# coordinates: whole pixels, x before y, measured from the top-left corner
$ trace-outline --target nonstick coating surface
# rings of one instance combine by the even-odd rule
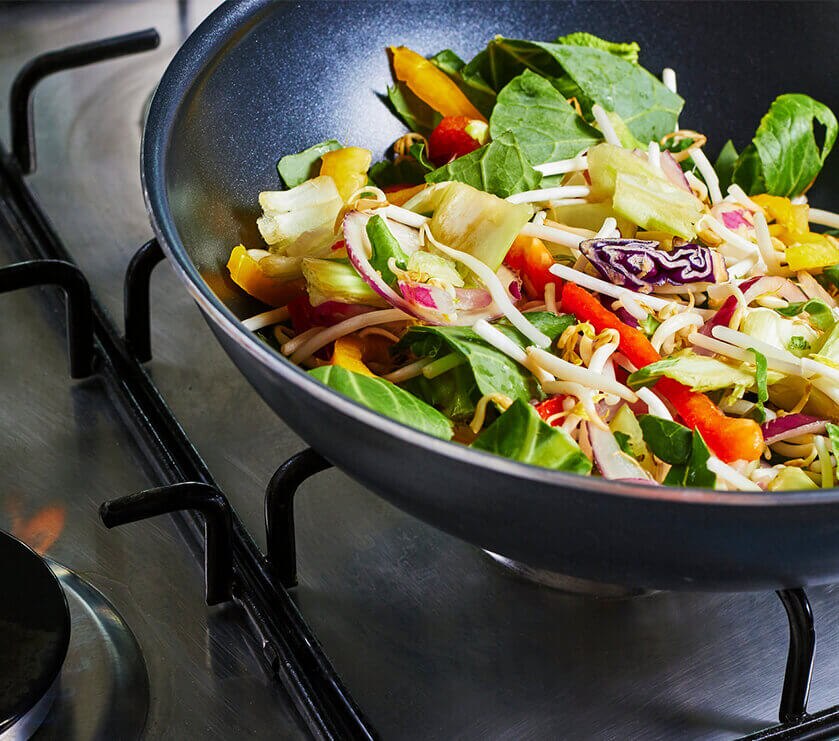
[[[578,29],[642,44],[642,62],[653,71],[673,65],[687,103],[681,121],[707,132],[712,153],[730,136],[742,148],[775,95],[785,92],[807,92],[839,111],[839,91],[831,75],[834,31],[839,25],[839,5],[720,3],[348,3],[276,3],[256,0],[224,5],[197,29],[167,69],[150,109],[143,149],[143,175],[148,205],[158,237],[223,347],[270,406],[304,439],[350,475],[396,505],[476,545],[532,565],[583,578],[634,586],[682,589],[760,589],[832,582],[839,576],[839,491],[761,495],[633,486],[530,467],[434,439],[382,417],[322,387],[245,330],[238,320],[260,309],[233,286],[223,268],[232,245],[260,246],[255,226],[257,192],[278,187],[275,163],[279,156],[327,138],[368,147],[378,156],[404,130],[378,97],[390,80],[385,45],[405,43],[426,54],[448,46],[468,58],[494,35],[549,39]],[[810,200],[823,208],[839,202],[835,154]]]

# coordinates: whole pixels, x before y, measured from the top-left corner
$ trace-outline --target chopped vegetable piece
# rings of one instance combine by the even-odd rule
[[[467,154],[479,148],[483,144],[468,132],[472,119],[465,116],[449,116],[444,118],[431,134],[428,141],[429,157],[436,165],[441,166],[457,158]]]
[[[232,250],[227,266],[232,280],[247,293],[270,306],[283,306],[300,293],[303,289],[302,283],[297,280],[281,282],[266,275],[261,269],[257,260],[250,256],[244,246],[239,245]]]
[[[372,154],[369,150],[358,147],[346,147],[328,152],[322,156],[321,175],[332,177],[341,197],[345,201],[356,191],[367,183],[367,173],[372,160]]]

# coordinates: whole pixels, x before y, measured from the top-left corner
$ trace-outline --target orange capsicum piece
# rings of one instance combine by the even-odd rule
[[[350,336],[345,336],[338,339],[334,342],[334,347],[331,361],[331,365],[340,366],[353,372],[369,376],[376,375],[363,363],[364,341],[358,337]]]
[[[268,305],[278,307],[285,305],[300,293],[302,285],[300,280],[286,281],[282,282],[272,278],[264,273],[259,266],[259,262],[250,255],[243,245],[238,245],[232,250],[227,266],[232,280],[247,293]]]
[[[398,81],[404,82],[414,94],[433,109],[445,117],[454,116],[464,116],[486,122],[485,117],[481,114],[452,80],[431,62],[416,52],[404,46],[390,47],[395,75]]]
[[[764,447],[764,439],[759,425],[751,419],[728,417],[706,396],[672,379],[662,377],[655,386],[672,405],[687,426],[700,432],[708,447],[725,463],[740,460],[752,461],[759,459]],[[589,292],[575,284],[566,283],[562,293],[562,310],[573,313],[579,320],[591,323],[598,333],[607,328],[615,329],[620,335],[619,348],[628,360],[639,369],[662,358],[642,332],[622,322],[614,313],[607,309]]]
[[[551,283],[561,286],[562,280],[550,272],[550,267],[556,262],[543,242],[538,238],[519,235],[514,241],[504,259],[504,264],[517,272],[523,281],[528,294],[532,298],[541,298],[544,294],[546,286]]]

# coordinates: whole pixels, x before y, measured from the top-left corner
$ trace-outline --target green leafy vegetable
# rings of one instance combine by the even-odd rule
[[[424,401],[443,412],[445,416],[451,419],[468,421],[473,416],[475,409],[475,402],[481,395],[477,390],[474,376],[468,363],[457,367],[433,379],[428,379],[423,374],[409,380],[403,384],[403,388],[417,396]]]
[[[802,336],[796,335],[797,336],[792,336],[787,344],[787,349],[800,356],[811,349],[810,343]]]
[[[564,429],[546,424],[532,406],[525,401],[517,400],[471,444],[474,448],[533,465],[581,474],[588,474],[591,469],[591,463],[580,450],[577,444]]]
[[[330,139],[307,148],[296,154],[283,156],[278,162],[277,167],[279,174],[287,188],[292,188],[318,175],[320,171],[320,164],[321,158],[324,154],[341,148],[341,144],[336,140]]]
[[[496,93],[479,74],[466,72],[464,61],[453,51],[446,49],[431,57],[430,61],[449,76],[473,104],[484,116],[489,117],[496,100]]]
[[[725,193],[732,182],[732,175],[737,161],[738,155],[735,147],[732,141],[728,140],[721,149],[714,166],[714,168],[718,176],[721,191]]]
[[[503,198],[519,192],[535,189],[539,184],[541,176],[529,163],[517,141],[515,135],[510,132],[505,132],[492,142],[427,174],[426,181],[432,183],[451,181],[461,182]]]
[[[647,414],[639,416],[638,421],[643,433],[644,440],[653,453],[661,460],[672,465],[683,464],[689,459],[691,451],[691,430],[681,424],[652,415]]]
[[[834,323],[834,318],[831,309],[821,299],[812,299],[805,302],[792,302],[787,306],[776,310],[780,315],[788,317],[797,316],[803,312],[807,312],[809,323],[816,329],[824,331],[831,329]]]
[[[660,326],[661,322],[656,319],[652,314],[648,314],[645,319],[638,321],[639,327],[644,334],[650,337],[655,333],[656,329]]]
[[[586,32],[576,32],[567,35],[558,37],[555,43],[560,44],[576,46],[585,46],[602,50],[618,56],[628,62],[637,64],[640,47],[637,42],[614,42],[608,41]]]
[[[707,468],[710,452],[701,435],[697,430],[692,431],[680,424],[651,415],[642,415],[638,420],[644,435],[644,440],[656,456],[663,461],[670,463],[672,467],[663,481],[666,485],[682,486],[713,487],[717,477]]]
[[[826,429],[831,443],[832,450],[837,466],[837,473],[839,473],[839,426],[833,423],[828,422],[826,425]]]
[[[500,92],[490,119],[490,132],[493,138],[497,138],[506,131],[512,131],[527,159],[534,165],[575,156],[585,149],[602,139],[600,133],[583,120],[548,80],[527,69],[503,88]]]
[[[309,373],[319,381],[367,407],[383,415],[439,438],[447,440],[452,437],[452,423],[440,412],[406,391],[383,379],[367,376],[350,371],[340,366],[329,365],[313,369]]]
[[[408,257],[402,249],[398,241],[390,231],[381,216],[375,214],[367,221],[366,230],[371,246],[372,253],[370,260],[371,266],[380,273],[384,281],[392,286],[396,283],[397,279],[390,266],[390,258],[394,259],[398,268],[405,270],[407,266]]]
[[[766,416],[764,404],[769,398],[768,392],[767,375],[767,361],[765,356],[754,348],[747,349],[754,354],[756,371],[755,374],[755,383],[758,400],[756,406],[758,417],[757,421],[761,423],[765,421]]]
[[[833,265],[823,269],[822,274],[815,277],[823,286],[828,287],[839,288],[839,265]]]
[[[397,82],[394,86],[388,87],[387,96],[395,112],[404,122],[409,129],[427,136],[439,123],[442,118],[439,114],[418,97],[403,82]]]
[[[776,98],[763,118],[751,143],[739,157],[733,171],[733,181],[739,185],[750,195],[765,192],[778,196],[791,197],[803,193],[820,171],[835,142],[839,128],[836,118],[827,106],[804,94],[785,94]],[[817,123],[824,127],[823,140],[820,147],[815,127]]]
[[[771,481],[768,487],[770,491],[775,491],[814,490],[818,489],[815,483],[801,469],[787,466],[780,470],[779,474]]]
[[[427,170],[422,164],[412,157],[402,157],[395,160],[386,159],[372,165],[368,173],[369,177],[378,187],[383,188],[396,185],[412,186],[424,183]]]
[[[435,169],[435,166],[428,160],[424,142],[418,142],[411,145],[409,149],[410,154],[423,170],[423,172],[429,172]]]
[[[630,436],[626,433],[619,431],[615,431],[613,434],[622,452],[634,458],[636,457],[633,450],[630,440]]]
[[[493,393],[502,393],[510,398],[527,402],[537,393],[529,373],[508,356],[487,343],[470,327],[418,325],[410,328],[401,341],[399,347],[410,348],[415,356],[438,358],[450,352],[457,353],[466,359],[472,372],[478,396]],[[556,315],[549,312],[529,312],[528,319],[531,323],[553,340],[576,321],[571,315]],[[525,348],[530,342],[504,320],[493,325],[521,348]]]

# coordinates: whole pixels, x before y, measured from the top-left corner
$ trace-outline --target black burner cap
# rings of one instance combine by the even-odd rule
[[[70,633],[70,618],[68,606],[61,586],[44,560],[23,543],[0,530],[0,736],[26,716],[46,694],[59,675],[67,650]]]

